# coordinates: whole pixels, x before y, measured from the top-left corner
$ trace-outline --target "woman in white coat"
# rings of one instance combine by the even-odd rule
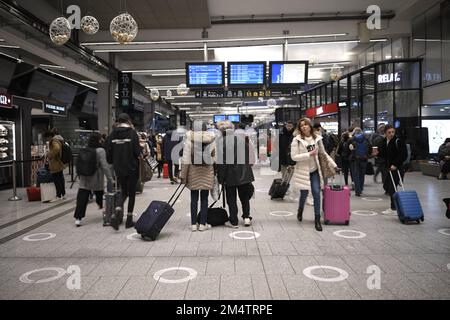
[[[298,220],[302,221],[305,203],[309,192],[312,191],[314,201],[315,227],[316,231],[322,231],[320,219],[321,215],[320,210],[320,192],[324,185],[324,181],[318,157],[319,153],[325,154],[330,164],[337,169],[337,166],[330,156],[326,153],[321,136],[315,134],[311,122],[308,118],[301,118],[298,123],[294,134],[294,138],[291,145],[291,157],[296,163],[291,185],[293,185],[293,190],[296,192],[300,191],[300,198],[297,216]]]

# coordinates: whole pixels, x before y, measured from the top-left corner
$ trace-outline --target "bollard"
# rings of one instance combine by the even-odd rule
[[[21,198],[17,196],[17,189],[16,172],[16,162],[17,161],[13,160],[12,168],[13,182],[13,196],[7,200],[10,201],[18,201],[22,200]]]

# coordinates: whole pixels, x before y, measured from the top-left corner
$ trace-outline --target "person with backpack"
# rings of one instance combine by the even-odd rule
[[[49,202],[54,202],[66,199],[65,184],[64,176],[63,172],[66,166],[71,160],[71,153],[70,148],[65,142],[62,136],[58,132],[56,128],[51,129],[53,130],[49,130],[44,133],[44,138],[49,140],[49,150],[47,155],[49,170],[52,175],[53,181],[55,185],[56,191],[56,198]]]
[[[207,230],[208,199],[209,191],[213,189],[215,172],[214,173],[215,155],[215,135],[207,131],[206,123],[194,122],[193,130],[187,132],[186,135],[181,166],[181,183],[185,185],[191,192],[191,228],[192,232],[199,231],[203,231]],[[198,206],[199,196],[201,201],[200,210],[200,223],[197,227]]]
[[[350,157],[350,166],[352,173],[352,178],[355,184],[355,195],[360,197],[364,189],[365,178],[368,160],[372,153],[372,146],[359,127],[356,127],[353,132],[352,137],[350,141],[349,148],[351,152]]]
[[[103,209],[104,180],[104,176],[107,176],[108,185],[113,185],[113,177],[106,159],[106,153],[102,145],[102,136],[98,133],[92,133],[89,138],[88,144],[87,148],[81,149],[79,152],[76,168],[79,179],[79,189],[77,195],[77,200],[74,218],[76,219],[75,224],[77,227],[81,227],[81,220],[85,217],[88,201],[92,190],[95,194],[96,202],[100,211]]]
[[[255,191],[253,184],[255,180],[252,167],[256,160],[253,147],[248,136],[244,130],[246,125],[242,124],[238,125],[238,130],[234,131],[232,122],[225,121],[218,124],[218,128],[222,134],[218,144],[221,151],[219,162],[217,169],[218,173],[217,175],[219,184],[225,188],[225,193],[227,204],[229,208],[229,222],[224,223],[227,227],[238,228],[238,215],[237,194],[242,205],[242,217],[244,221],[244,226],[249,227],[252,223],[252,218],[250,214],[250,200]]]
[[[121,206],[117,208],[115,213],[111,216],[111,225],[115,230],[119,230],[119,225],[122,221],[123,217],[124,203],[128,197],[128,207],[126,225],[126,229],[134,227],[133,214],[135,204],[136,188],[139,176],[139,158],[141,154],[141,149],[138,135],[133,126],[130,118],[128,114],[122,113],[118,117],[115,125],[105,144],[108,163],[113,164],[114,169],[121,192]]]
[[[337,151],[337,155],[339,156],[340,161],[340,168],[342,169],[342,173],[344,177],[345,185],[349,186],[348,185],[348,177],[350,169],[350,161],[349,159],[351,152],[349,148],[350,142],[350,136],[348,132],[344,132],[341,136],[341,141],[339,144]]]
[[[385,126],[385,137],[380,149],[375,151],[374,154],[382,157],[386,159],[386,168],[387,174],[383,187],[391,199],[390,208],[382,212],[385,214],[396,214],[396,205],[393,197],[396,188],[400,182],[399,172],[403,182],[404,176],[404,163],[407,158],[407,148],[404,142],[396,136],[396,129],[391,125],[389,124]],[[392,174],[392,180],[390,175],[390,174]]]

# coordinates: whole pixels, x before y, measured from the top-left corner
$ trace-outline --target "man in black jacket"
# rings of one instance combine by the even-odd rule
[[[292,121],[287,121],[286,125],[283,128],[281,133],[279,137],[279,156],[281,168],[282,175],[284,176],[286,170],[288,166],[296,165],[296,162],[292,160],[290,155],[291,145],[293,138],[294,126]]]
[[[393,196],[395,189],[399,184],[400,180],[398,172],[400,173],[402,181],[405,173],[403,164],[407,158],[407,149],[405,143],[395,135],[395,128],[391,125],[385,125],[385,138],[379,150],[379,156],[385,159],[386,169],[387,174],[383,186],[385,190],[391,197],[391,207],[382,213],[391,214],[396,212],[396,207]],[[392,180],[394,180],[394,185],[392,181]]]
[[[126,223],[126,229],[134,227],[133,216],[133,212],[135,203],[136,187],[139,176],[139,157],[141,153],[141,149],[137,133],[133,127],[129,115],[124,113],[119,115],[117,122],[112,132],[105,143],[108,163],[113,164],[119,187],[122,195],[121,208],[111,217],[111,224],[117,231],[123,218],[124,201],[129,197],[127,218]]]

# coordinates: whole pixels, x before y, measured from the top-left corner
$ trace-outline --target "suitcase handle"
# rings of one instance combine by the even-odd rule
[[[168,203],[172,208],[183,192],[186,187],[186,185],[184,185],[180,184],[175,191],[169,200]],[[178,192],[182,186],[183,186],[182,190],[179,193]],[[173,201],[171,205],[171,203],[172,199]],[[179,194],[177,196],[177,192]]]
[[[340,182],[339,187],[339,191],[342,190],[343,190],[344,183],[343,179],[343,175],[342,170],[339,170]],[[330,187],[332,191],[333,189],[333,188],[335,180],[335,176],[334,176],[330,178],[331,182],[331,183]]]
[[[403,186],[403,181],[400,174],[399,170],[396,170],[398,174],[399,178],[399,183],[401,187],[403,190],[404,191],[405,191],[404,184]],[[392,183],[394,187],[395,192],[398,192],[398,188],[397,188],[393,178],[392,172],[390,169],[389,171]]]

